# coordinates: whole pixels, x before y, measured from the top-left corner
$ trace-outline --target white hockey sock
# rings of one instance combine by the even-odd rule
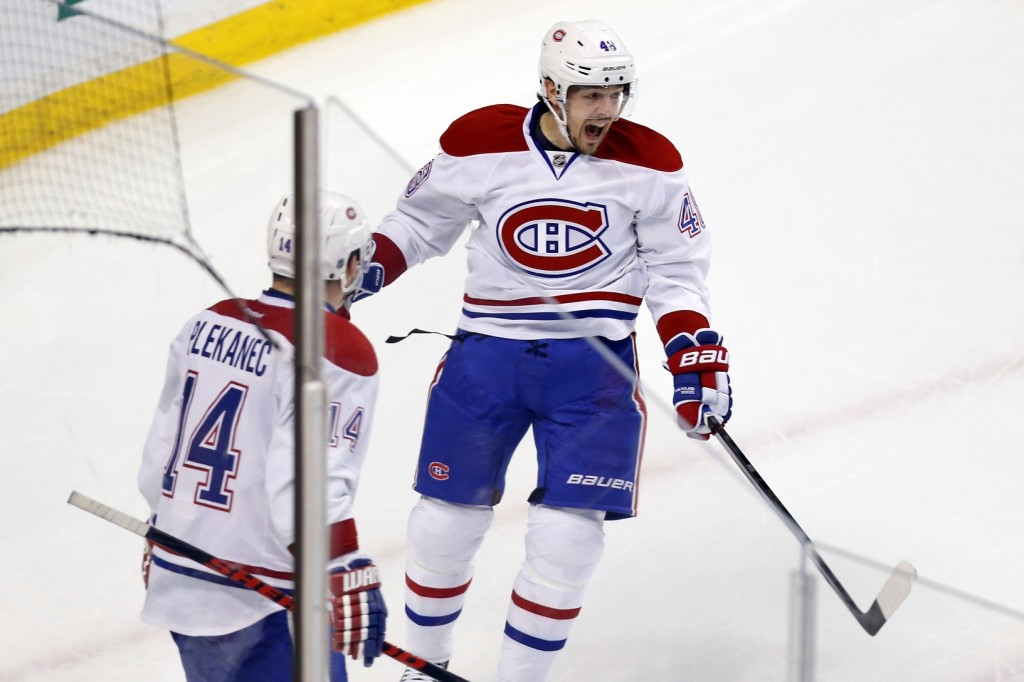
[[[534,506],[530,511],[529,525],[526,540],[526,559],[516,579],[508,612],[497,677],[500,682],[540,682],[546,678],[557,654],[564,646],[582,605],[586,587],[596,568],[603,550],[603,512]]]
[[[452,655],[452,632],[464,603],[473,572],[473,559],[493,519],[493,510],[489,507],[458,505],[423,496],[410,513],[408,528],[405,599],[407,626],[407,649],[413,653],[433,662],[448,661]]]

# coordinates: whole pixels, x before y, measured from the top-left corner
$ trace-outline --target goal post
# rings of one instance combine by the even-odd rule
[[[323,608],[327,595],[326,567],[328,559],[326,520],[326,387],[322,380],[322,360],[324,349],[324,325],[323,314],[324,286],[320,265],[319,187],[319,118],[317,109],[311,106],[295,112],[295,182],[297,243],[296,247],[295,382],[296,421],[295,489],[296,550],[295,679],[304,682],[320,682],[328,678],[327,610]]]

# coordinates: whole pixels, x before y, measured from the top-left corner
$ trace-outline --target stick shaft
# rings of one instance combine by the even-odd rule
[[[910,592],[912,581],[916,576],[916,571],[908,562],[902,561],[888,578],[878,597],[867,611],[861,611],[850,595],[818,552],[811,539],[763,479],[716,417],[712,416],[708,418],[709,428],[744,474],[798,540],[815,566],[842,602],[868,634],[875,635]]]
[[[112,508],[74,490],[68,499],[68,503],[136,534],[168,550],[190,559],[217,572],[241,586],[256,592],[293,612],[295,606],[292,597],[280,589],[268,584],[257,577],[241,569],[238,565],[215,556],[201,549],[118,510]],[[385,641],[382,648],[382,653],[411,668],[425,672],[440,682],[469,682],[463,678],[439,666]]]

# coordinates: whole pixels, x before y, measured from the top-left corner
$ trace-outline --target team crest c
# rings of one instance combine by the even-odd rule
[[[443,481],[449,479],[449,466],[440,462],[435,461],[430,463],[428,470],[429,475],[436,480]]]
[[[603,205],[548,198],[519,204],[506,211],[496,224],[496,236],[499,246],[507,257],[525,272],[541,277],[566,277],[588,270],[609,257],[611,252],[600,238],[608,227],[607,208]]]

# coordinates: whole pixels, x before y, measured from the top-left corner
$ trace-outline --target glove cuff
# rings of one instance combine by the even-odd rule
[[[381,579],[379,569],[368,556],[357,552],[333,560],[328,567],[330,578],[331,593],[336,596],[342,594],[349,594],[381,588]]]

